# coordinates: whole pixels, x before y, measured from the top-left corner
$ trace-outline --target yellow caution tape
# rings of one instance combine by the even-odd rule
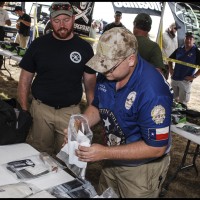
[[[86,40],[94,42],[98,42],[98,39],[94,39],[89,37],[84,36],[80,36],[81,38]]]
[[[179,60],[168,58],[163,56],[163,60],[177,63],[183,65],[190,67],[199,69],[200,67],[199,65],[196,65],[189,63],[184,62]]]
[[[189,63],[184,62],[179,60],[168,58],[163,56],[163,60],[168,61],[169,61],[180,64],[190,67],[200,69],[200,66],[198,65],[196,65]],[[93,41],[93,42],[97,42],[100,40],[91,38],[90,37],[80,36],[82,38],[86,40]]]
[[[36,14],[37,13],[36,10],[38,8],[35,8],[34,10],[34,14],[35,28],[35,36],[34,37],[38,38],[39,36],[38,26]]]

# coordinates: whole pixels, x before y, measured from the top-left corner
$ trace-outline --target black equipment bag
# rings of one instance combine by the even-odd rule
[[[200,117],[200,112],[195,110],[187,109],[185,112],[187,116],[194,117],[195,118]]]
[[[10,144],[21,143],[25,142],[30,128],[32,124],[32,118],[29,112],[27,111],[23,111],[16,99],[12,98],[12,99],[0,100],[0,145],[5,145]],[[15,109],[19,109],[19,114],[18,119],[16,115]]]

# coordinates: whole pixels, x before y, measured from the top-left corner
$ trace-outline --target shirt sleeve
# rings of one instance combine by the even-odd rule
[[[146,144],[152,146],[157,147],[161,147],[167,145],[168,143],[170,131],[171,119],[171,105],[172,101],[169,96],[159,96],[154,98],[150,101],[148,99],[145,104],[144,103],[140,109],[140,113],[138,117],[139,124],[141,129],[141,133],[144,140]]]
[[[197,65],[200,65],[200,51],[198,49],[197,47],[197,49],[196,62]]]

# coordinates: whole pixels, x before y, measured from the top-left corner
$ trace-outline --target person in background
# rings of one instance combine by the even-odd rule
[[[3,9],[3,7],[5,3],[6,2],[0,2],[0,41],[4,41],[5,34],[4,27],[5,25],[10,26],[11,26],[11,21],[8,14],[7,10]],[[3,57],[4,56],[0,55],[0,70],[3,64]]]
[[[89,126],[92,127],[101,121],[104,128],[105,133],[104,137],[106,141],[104,145],[97,144],[93,144],[89,147],[79,145],[76,151],[76,154],[82,162],[93,162],[103,160],[105,161],[99,181],[98,193],[102,194],[108,187],[112,187],[116,194],[122,198],[150,198],[158,197],[161,189],[162,184],[165,179],[170,163],[170,158],[169,154],[171,143],[170,127],[171,121],[171,108],[173,101],[173,96],[169,89],[169,85],[161,74],[149,63],[142,58],[138,53],[138,45],[136,37],[127,29],[120,27],[115,27],[102,34],[97,45],[97,53],[86,64],[98,73],[95,95],[93,102],[86,110],[83,115],[88,121]]]
[[[106,28],[104,27],[108,24],[105,20],[101,19],[101,29],[99,31],[100,34],[102,34],[104,29]]]
[[[190,98],[191,87],[193,80],[199,76],[200,74],[200,69],[196,70],[195,68],[184,65],[184,63],[188,63],[196,65],[200,65],[200,52],[198,48],[195,44],[195,41],[194,36],[192,32],[187,32],[185,35],[184,43],[185,44],[175,50],[169,57],[169,58],[178,60],[184,62],[181,64],[177,63],[176,62],[174,68],[173,66],[173,62],[169,61],[168,63],[169,67],[169,71],[171,76],[171,85],[173,89],[174,93],[174,99],[178,102],[182,103],[183,104],[187,107],[187,103],[189,102]]]
[[[114,27],[125,27],[121,22],[122,17],[122,13],[120,11],[116,11],[114,16],[115,20],[115,21],[106,25],[102,33],[103,33],[108,30]]]
[[[17,21],[16,27],[18,30],[17,34],[15,38],[14,42],[19,44],[20,47],[26,49],[30,38],[30,33],[31,21],[31,17],[23,11],[23,10],[21,6],[16,6],[13,12],[15,12],[19,17]]]
[[[138,50],[140,55],[146,60],[150,63],[154,65],[157,70],[161,73],[163,72],[164,66],[161,49],[157,43],[151,40],[150,41],[149,35],[148,35],[151,29],[152,21],[151,17],[148,14],[144,13],[139,13],[135,18],[133,22],[133,32],[137,39],[138,43]]]
[[[172,23],[165,31],[162,36],[162,53],[164,57],[168,58],[178,47],[178,43],[176,34],[177,30],[181,28],[181,27],[176,24],[177,23]],[[168,80],[169,74],[169,69],[168,62],[166,61],[164,61],[164,64],[165,68],[163,72],[165,78]]]
[[[89,34],[89,36],[92,40],[93,38],[92,42],[91,40],[87,41],[93,46],[91,47],[94,47],[95,41],[93,41],[96,40],[97,30],[98,32],[97,28],[98,30],[101,26],[101,22],[98,20],[93,20],[93,22],[92,22]]]
[[[43,31],[43,35],[47,34],[53,31],[52,30],[51,22],[52,21],[48,20]]]
[[[79,104],[83,94],[82,82],[83,83],[86,95],[88,105],[92,102],[94,95],[94,90],[96,82],[96,72],[85,65],[88,60],[94,55],[93,50],[89,43],[80,38],[77,34],[74,34],[73,30],[75,18],[71,4],[68,2],[53,2],[50,7],[50,19],[52,26],[53,32],[37,38],[31,43],[19,65],[22,69],[20,75],[18,87],[18,98],[22,108],[25,112],[29,112],[28,99],[29,92],[31,91],[33,97],[30,109],[30,112],[33,118],[33,124],[30,130],[27,142],[41,152],[46,152],[51,155],[54,155],[58,153],[62,147],[64,137],[63,130],[67,127],[71,114],[80,114],[80,109]]]

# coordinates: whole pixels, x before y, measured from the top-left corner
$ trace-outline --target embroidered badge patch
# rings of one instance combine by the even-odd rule
[[[151,114],[152,119],[156,124],[160,124],[163,123],[163,122],[165,118],[166,112],[165,113],[165,108],[163,106],[159,105],[156,106],[152,109]]]
[[[134,91],[130,93],[129,94],[126,100],[125,104],[125,108],[128,110],[130,109],[133,104],[134,101],[136,97],[136,92]]]

